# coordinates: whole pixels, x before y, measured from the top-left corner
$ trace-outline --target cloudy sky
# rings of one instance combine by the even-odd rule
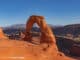
[[[62,25],[73,24],[80,23],[80,0],[0,0],[0,26],[7,26],[15,24],[21,24],[26,23],[27,20],[30,15],[40,15],[45,16],[45,18],[48,24],[58,25]]]

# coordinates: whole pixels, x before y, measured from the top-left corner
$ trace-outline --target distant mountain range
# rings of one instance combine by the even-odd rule
[[[24,29],[25,28],[25,24],[15,24],[10,26],[4,27],[3,28],[4,30],[9,29],[22,29],[23,28]]]
[[[67,34],[71,34],[75,36],[76,36],[80,35],[80,24],[69,24],[71,25],[61,26],[63,27],[58,27],[53,29],[55,34],[59,35],[63,35],[63,36]]]
[[[71,34],[75,36],[80,35],[80,24],[72,24],[64,26],[56,26],[49,24],[49,25],[52,29],[56,35],[62,35]],[[25,26],[25,24],[16,24],[14,25],[6,27],[3,27],[4,31],[4,32],[9,33],[10,33],[21,30],[22,31],[26,30],[25,29],[26,24]],[[34,26],[33,26],[32,30],[36,31],[40,31],[40,29],[39,29]]]

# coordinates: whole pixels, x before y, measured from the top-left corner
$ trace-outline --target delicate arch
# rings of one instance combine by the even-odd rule
[[[51,32],[51,28],[47,25],[46,21],[45,21],[43,16],[39,16],[34,15],[30,16],[30,17],[27,22],[26,27],[26,34],[25,38],[26,40],[31,40],[31,38],[29,34],[30,31],[34,23],[37,23],[38,26],[40,26],[41,32],[41,43],[44,43],[42,42],[47,43],[56,43],[55,38],[52,31]],[[28,38],[29,39],[27,39],[27,38]]]

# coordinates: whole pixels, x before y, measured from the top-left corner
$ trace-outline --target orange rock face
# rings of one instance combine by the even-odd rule
[[[38,53],[39,56],[38,56],[38,59],[37,60],[72,60],[69,58],[65,56],[64,56],[64,54],[58,52],[58,49],[56,45],[56,39],[55,39],[55,36],[48,25],[47,24],[43,16],[36,16],[36,15],[30,16],[30,18],[28,20],[26,24],[26,32],[25,32],[25,38],[24,39],[26,41],[28,40],[28,41],[31,41],[32,40],[32,37],[30,33],[30,31],[34,23],[37,23],[37,24],[40,27],[40,30],[41,30],[41,37],[40,37],[40,46],[43,47],[43,50],[41,50],[41,51],[44,51],[43,53],[40,53],[40,54]],[[38,50],[38,52],[40,52],[40,50]],[[42,56],[40,57],[40,55]],[[35,58],[37,58],[36,56]],[[37,52],[37,51],[36,52]],[[42,55],[41,54],[42,54]]]
[[[0,38],[4,38],[4,39],[8,38],[4,33],[1,27],[0,29]]]
[[[21,41],[17,40],[13,40],[7,39],[0,40],[0,60],[72,60],[74,59],[64,56],[64,54],[58,52],[58,49],[56,45],[56,41],[55,37],[52,32],[48,25],[46,23],[43,16],[37,16],[33,15],[32,17],[31,15],[26,25],[26,29],[25,36],[24,40],[26,40],[26,41],[25,41],[19,40]],[[27,42],[27,40],[29,41],[33,40],[32,39],[32,35],[31,37],[30,31],[32,27],[32,26],[35,22],[36,23],[40,26],[41,30],[40,44],[38,44],[38,45]],[[5,36],[3,32],[2,33],[2,28],[0,31],[0,38],[4,38]],[[36,41],[36,38],[35,39]]]
[[[29,40],[30,39],[26,39],[27,38],[31,38],[30,31],[34,23],[35,23],[40,27],[41,33],[41,43],[56,43],[55,38],[51,30],[47,24],[46,25],[46,21],[45,21],[43,16],[37,16],[33,15],[32,17],[31,15],[26,24],[26,34],[25,39],[25,40]]]
[[[27,22],[26,27],[26,31],[25,40],[31,40],[32,37],[31,36],[30,31],[34,23],[36,23],[40,28],[41,32],[41,36],[40,43],[43,44],[41,43],[46,43],[50,45],[52,44],[55,48],[57,52],[57,49],[58,51],[56,44],[55,36],[54,36],[52,31],[51,30],[51,29],[47,24],[43,16],[39,16],[33,15],[32,17],[31,15]]]

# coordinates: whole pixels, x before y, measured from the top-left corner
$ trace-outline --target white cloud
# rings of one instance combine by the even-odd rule
[[[80,16],[73,16],[72,19],[80,19]]]

